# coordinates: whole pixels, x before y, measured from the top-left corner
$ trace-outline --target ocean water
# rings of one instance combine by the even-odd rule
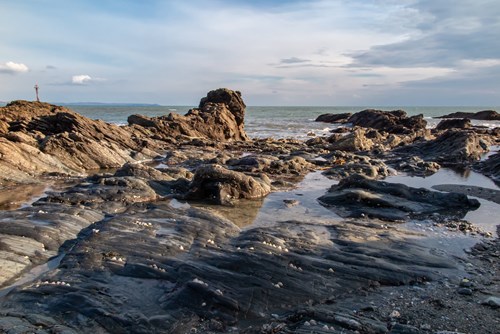
[[[317,122],[313,121],[321,114],[330,113],[336,114],[349,112],[353,113],[370,108],[385,110],[394,110],[401,109],[406,111],[410,116],[423,114],[427,121],[430,128],[434,127],[441,121],[432,117],[441,116],[458,111],[467,112],[475,112],[490,109],[500,111],[500,106],[472,107],[406,107],[402,106],[386,107],[376,107],[353,106],[343,107],[339,106],[329,107],[309,107],[305,106],[269,107],[250,106],[246,108],[245,123],[245,128],[248,135],[253,138],[264,138],[268,137],[279,138],[290,138],[305,139],[313,135],[321,135],[326,134],[340,125]],[[184,114],[194,106],[131,106],[121,105],[117,106],[109,105],[70,105],[69,108],[87,117],[121,125],[127,124],[127,116],[134,114],[140,114],[151,117],[166,115],[172,112],[180,114]],[[491,128],[500,126],[500,121],[471,121],[476,125],[486,126]]]

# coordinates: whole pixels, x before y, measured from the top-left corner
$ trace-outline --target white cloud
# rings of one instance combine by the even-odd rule
[[[94,80],[91,76],[87,75],[76,75],[72,76],[72,81],[71,79],[72,84],[79,85],[84,85],[89,83],[93,81]]]
[[[17,73],[24,73],[29,71],[29,69],[25,64],[12,62],[13,61],[10,61],[3,64],[0,64],[0,73],[16,74]]]

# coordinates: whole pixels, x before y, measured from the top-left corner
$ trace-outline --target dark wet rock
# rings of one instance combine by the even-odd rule
[[[471,128],[472,124],[470,120],[471,119],[446,119],[439,122],[435,129],[438,130],[459,129],[464,129]]]
[[[400,110],[388,111],[384,111],[371,109],[367,109],[354,114],[347,121],[354,126],[359,126],[367,128],[371,128],[395,134],[409,134],[424,133],[426,128],[427,123],[424,119],[422,115],[408,117],[405,111]]]
[[[0,268],[0,286],[4,285],[32,267],[46,262],[52,257],[56,256],[61,246],[68,240],[75,238],[81,230],[105,218],[100,212],[88,209],[47,203],[14,211],[0,211]]]
[[[330,154],[325,156],[329,163],[334,165],[323,173],[326,176],[330,178],[339,180],[345,177],[355,174],[360,174],[373,179],[377,179],[384,178],[392,174],[390,169],[383,161],[365,156],[358,155],[351,153],[340,151],[335,151]]]
[[[487,158],[486,160],[478,162],[473,165],[474,169],[491,178],[498,184],[500,184],[500,153],[495,153]]]
[[[421,188],[412,188],[401,184],[372,180],[360,175],[354,175],[340,181],[338,185],[333,185],[326,194],[318,199],[321,204],[330,208],[342,217],[364,217],[377,218],[391,221],[407,219],[411,217],[428,218],[439,218],[439,216],[454,216],[462,218],[468,211],[477,209],[481,204],[475,199],[469,199],[466,195],[454,193],[445,194]]]
[[[457,292],[458,294],[463,295],[471,295],[473,294],[473,290],[469,288],[466,288],[462,287],[457,290]]]
[[[479,111],[475,113],[471,112],[457,112],[435,118],[465,118],[477,120],[500,120],[500,114],[493,110],[486,110],[482,111]]]
[[[217,204],[228,205],[232,204],[235,200],[242,199],[258,199],[266,196],[271,192],[270,180],[264,175],[259,178],[251,177],[239,172],[229,170],[219,165],[205,165],[197,168],[192,181],[189,186],[189,191],[181,197],[184,199],[199,200],[205,200]]]
[[[152,187],[145,180],[128,176],[121,177],[109,176],[94,176],[62,193],[54,192],[49,192],[47,197],[41,199],[34,203],[35,206],[42,205],[46,203],[55,203],[76,206],[82,206],[87,208],[98,209],[106,213],[110,214],[124,211],[129,204],[154,201],[158,199],[158,195]]]
[[[450,260],[436,255],[413,239],[411,247],[401,247],[401,240],[408,236],[402,231],[380,241],[377,236],[384,231],[379,224],[351,221],[333,225],[316,225],[290,221],[279,223],[271,227],[254,228],[241,231],[229,221],[204,210],[194,209],[175,209],[165,204],[152,205],[136,204],[123,214],[112,217],[100,225],[98,233],[91,233],[81,238],[62,260],[58,270],[52,271],[10,293],[0,304],[0,328],[16,325],[29,331],[36,331],[42,323],[52,328],[69,328],[88,333],[145,332],[172,332],[207,331],[211,328],[227,329],[233,327],[241,331],[250,330],[278,321],[291,330],[300,326],[307,320],[331,328],[383,334],[383,323],[345,310],[331,302],[356,296],[374,284],[399,285],[432,279],[440,271],[450,270],[454,265]],[[359,240],[372,240],[366,244]]]
[[[409,157],[391,159],[387,161],[387,164],[399,171],[407,173],[413,176],[429,176],[435,173],[440,169],[440,165],[438,163],[431,161],[425,161],[417,156],[411,156]]]
[[[490,307],[495,309],[499,309],[500,307],[500,297],[492,296],[486,298],[482,301],[481,302],[482,305],[486,305]]]
[[[419,141],[412,144],[394,149],[392,153],[415,156],[419,157],[426,161],[433,161],[443,165],[463,164],[467,164],[480,159],[481,155],[489,151],[489,147],[491,140],[488,136],[484,136],[471,131],[449,130],[432,140],[428,141]]]
[[[352,115],[352,113],[348,113],[334,114],[329,113],[327,114],[323,114],[318,116],[315,120],[316,122],[335,123],[346,123],[348,120]]]
[[[413,326],[396,323],[391,329],[388,334],[420,334],[421,332],[419,329]]]

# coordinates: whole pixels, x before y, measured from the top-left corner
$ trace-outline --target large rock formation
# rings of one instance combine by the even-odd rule
[[[466,118],[476,120],[500,120],[500,114],[493,110],[485,110],[474,113],[472,112],[457,112],[435,118]]]
[[[39,102],[15,101],[0,109],[0,184],[7,181],[20,182],[36,182],[41,175],[51,174],[80,175],[88,171],[120,167],[126,163],[139,161],[153,157],[171,147],[176,141],[175,137],[197,137],[203,140],[212,140],[217,142],[236,141],[247,141],[248,137],[244,130],[244,121],[245,105],[241,98],[241,94],[227,89],[219,89],[209,93],[200,103],[200,108],[190,110],[186,116],[171,114],[167,116],[152,118],[135,115],[129,118],[130,126],[121,127],[98,120],[92,120],[78,114],[67,108]]]
[[[216,141],[247,141],[249,139],[244,129],[244,116],[246,107],[241,97],[242,93],[223,88],[208,92],[206,97],[202,98],[198,108],[191,109],[186,115],[182,115],[171,113],[167,116],[163,116],[151,118],[145,116],[133,115],[128,118],[128,122],[130,126],[146,128],[150,132],[152,136],[161,138],[170,137],[176,138],[181,136],[206,138]]]
[[[367,109],[354,114],[347,121],[354,126],[360,126],[362,127],[371,128],[396,134],[406,134],[421,133],[425,131],[427,123],[423,118],[423,115],[420,115],[408,117],[406,112],[402,110],[386,111]]]

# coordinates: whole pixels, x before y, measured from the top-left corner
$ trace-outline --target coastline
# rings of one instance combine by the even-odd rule
[[[400,147],[427,149],[424,159],[473,168],[478,147],[498,145],[498,134],[486,129],[448,130],[468,145],[465,156],[442,156],[429,145],[447,134],[420,127],[405,133],[391,133],[392,137],[369,130],[354,129],[345,135],[303,140],[267,139],[248,139],[238,123],[238,114],[232,112],[230,130],[234,138],[209,138],[228,131],[193,129],[192,135],[166,133],[162,126],[173,120],[186,127],[183,117],[158,118],[136,117],[130,128],[102,126],[102,133],[119,130],[120,137],[105,138],[114,144],[98,150],[93,142],[93,154],[107,155],[113,148],[123,160],[102,159],[103,167],[118,169],[89,176],[61,191],[51,191],[30,206],[2,213],[2,221],[16,222],[10,227],[2,226],[1,237],[15,234],[13,227],[17,223],[22,234],[27,234],[29,223],[38,226],[26,239],[35,240],[11,263],[26,264],[13,277],[58,254],[65,254],[57,268],[42,273],[40,277],[15,288],[0,300],[0,329],[18,320],[28,327],[40,322],[47,328],[56,324],[70,331],[154,330],[166,326],[172,330],[208,332],[311,331],[337,331],[369,333],[396,333],[401,330],[434,333],[445,330],[487,332],[498,327],[495,305],[480,305],[471,311],[474,319],[456,319],[451,315],[470,310],[470,303],[483,302],[489,296],[498,297],[498,233],[483,240],[477,223],[455,231],[450,223],[461,222],[466,215],[447,206],[427,211],[430,204],[410,198],[409,210],[418,206],[426,210],[419,212],[404,211],[409,218],[393,221],[361,215],[356,219],[345,205],[341,211],[320,205],[316,199],[336,186],[351,175],[365,174],[376,186],[395,169],[406,170],[411,159]],[[352,194],[374,193],[361,200],[390,196],[374,188],[353,188]],[[46,305],[67,305],[50,309],[50,320],[41,320],[47,312],[33,303],[41,296]],[[32,307],[34,318],[13,318],[6,315]],[[157,169],[138,163],[148,156],[161,164]],[[433,165],[416,160],[413,171],[433,169]],[[468,253],[457,250],[454,240],[463,237]],[[89,129],[88,120],[74,116],[80,129]],[[77,164],[61,166],[54,162],[53,167],[78,172]],[[13,143],[29,143],[28,139],[18,134]],[[83,302],[85,309],[74,309],[68,303]],[[67,159],[60,145],[53,153]],[[132,314],[140,314],[142,321],[131,323]],[[148,140],[140,151],[137,138]],[[129,303],[108,304],[127,297]],[[219,168],[200,167],[213,164],[224,166]],[[145,304],[152,305],[148,311],[140,311]],[[228,102],[218,112],[231,109]],[[203,199],[211,199],[212,205],[203,204]],[[500,213],[498,202],[491,207]],[[56,316],[60,312],[69,312],[67,316]],[[248,223],[238,224],[234,220],[244,220]],[[65,174],[51,176],[66,179]],[[464,187],[453,185],[453,191]],[[10,247],[18,240],[11,238]],[[108,291],[97,296],[95,291]]]

